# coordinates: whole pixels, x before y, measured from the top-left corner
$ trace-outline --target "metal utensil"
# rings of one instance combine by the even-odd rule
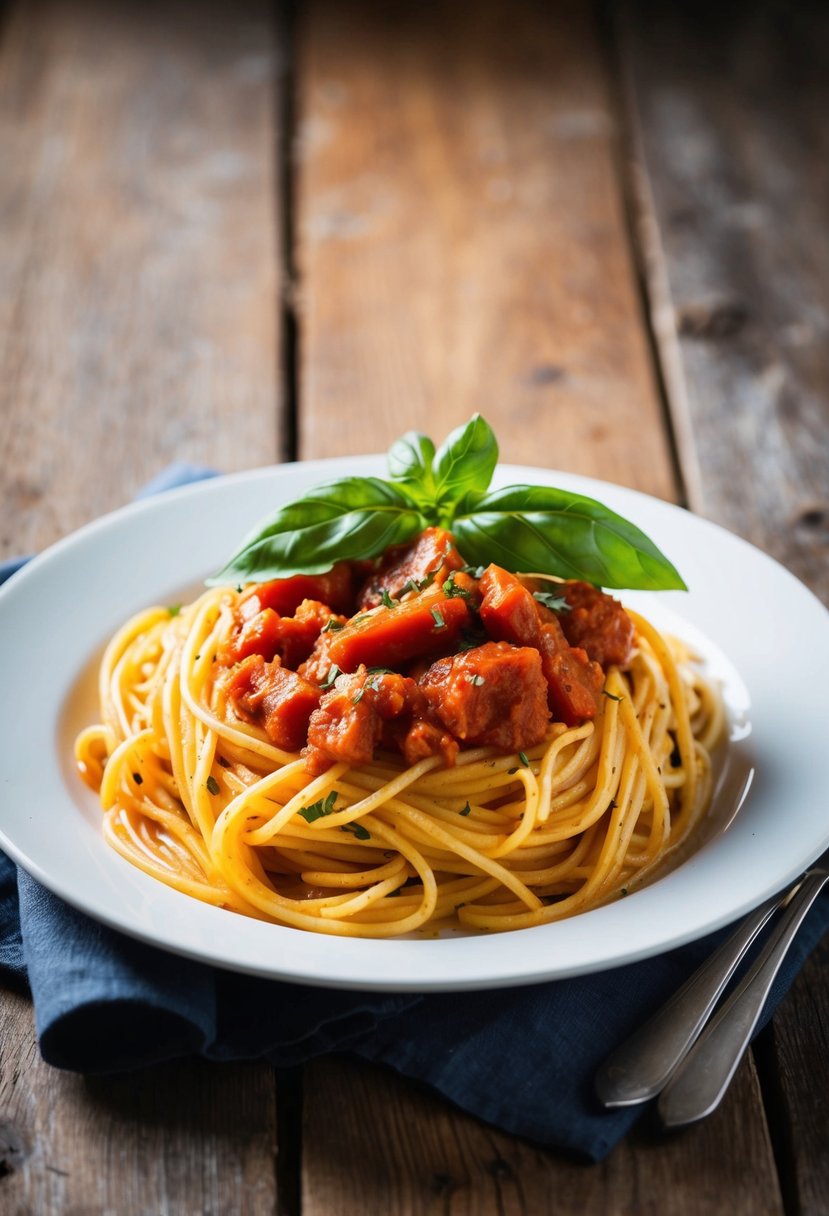
[[[774,912],[790,896],[790,889],[767,900],[744,919],[735,931],[661,1008],[610,1055],[597,1073],[595,1087],[599,1099],[607,1108],[638,1104],[656,1096],[693,1044],[745,953]]]
[[[702,1119],[718,1106],[748,1045],[779,969],[806,915],[829,878],[829,857],[825,855],[806,874],[802,883],[790,899],[778,924],[754,964],[699,1037],[661,1093],[657,1107],[662,1124],[669,1128],[677,1128]]]

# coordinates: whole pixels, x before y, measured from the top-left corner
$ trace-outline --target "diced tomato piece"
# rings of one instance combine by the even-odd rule
[[[360,664],[397,668],[409,661],[422,656],[452,650],[469,619],[468,607],[462,597],[444,597],[439,588],[431,588],[420,595],[390,608],[378,608],[367,614],[357,616],[340,631],[323,637],[326,661],[346,672],[353,672]]]
[[[561,614],[559,619],[565,636],[571,645],[583,648],[591,658],[606,668],[610,665],[628,666],[634,643],[634,625],[621,603],[589,583],[573,580],[562,584],[561,591],[571,609]]]
[[[266,609],[243,621],[240,630],[219,649],[217,659],[221,665],[230,666],[252,655],[259,655],[269,662],[276,655],[279,641],[279,630],[281,619],[278,614],[271,609]]]
[[[486,569],[480,580],[480,588],[482,595],[480,616],[488,635],[496,641],[506,641],[518,645],[538,648],[540,632],[538,606],[531,592],[511,573],[493,564]]]
[[[246,589],[239,602],[239,615],[246,619],[269,607],[282,616],[291,616],[303,600],[310,599],[330,605],[335,611],[350,614],[353,606],[354,578],[352,566],[347,562],[335,564],[329,572],[317,575],[298,575],[254,585]]]
[[[288,751],[297,751],[305,744],[310,719],[320,700],[320,690],[298,674],[282,667],[278,659],[268,664],[261,655],[255,654],[245,659],[230,676],[226,686],[229,699],[240,718],[260,724],[275,745]]]
[[[549,719],[546,684],[538,651],[529,647],[516,648],[505,642],[488,642],[481,646],[435,662],[420,682],[432,712],[458,739],[468,743],[492,745],[505,752],[522,749],[540,742],[545,736]]]
[[[360,592],[358,599],[360,608],[367,609],[381,604],[384,590],[393,597],[400,595],[411,580],[418,585],[428,578],[431,585],[441,586],[452,570],[459,570],[464,564],[450,533],[438,527],[428,527],[409,545],[395,547],[387,552],[379,569],[367,581]]]
[[[573,726],[596,716],[604,683],[604,673],[598,663],[591,661],[583,649],[570,647],[554,614],[546,611],[547,621],[541,627],[539,646],[543,673],[548,685],[549,703],[555,720]]]
[[[268,661],[279,655],[283,666],[295,670],[307,659],[321,633],[332,621],[342,626],[347,618],[333,613],[327,605],[313,600],[305,600],[297,607],[295,616],[281,616],[269,607],[243,621],[237,634],[219,650],[218,660],[225,665],[230,665],[257,653]]]
[[[382,736],[384,723],[409,713],[413,700],[421,696],[413,681],[396,673],[368,673],[362,666],[356,673],[339,675],[331,689],[322,696],[318,707],[312,715],[308,728],[308,747],[306,751],[306,766],[313,774],[325,771],[334,761],[343,760],[352,765],[369,763]]]
[[[421,760],[433,756],[440,756],[446,766],[450,767],[455,764],[459,750],[459,745],[456,739],[445,729],[424,718],[415,718],[408,729],[399,741],[399,745],[403,753],[407,765],[412,766]]]

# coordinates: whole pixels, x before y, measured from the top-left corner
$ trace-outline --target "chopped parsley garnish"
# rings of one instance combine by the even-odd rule
[[[530,767],[530,762],[528,758],[524,752],[520,751],[518,755],[522,765],[525,767]]]
[[[343,629],[344,627],[343,623],[339,621],[334,617],[331,616],[321,631],[323,633],[338,631]]]
[[[391,668],[379,666],[372,666],[367,668],[368,673],[373,675],[380,674],[394,674]]]
[[[352,698],[352,704],[357,705],[362,699],[365,693],[365,685],[357,690],[357,691]]]
[[[431,614],[436,624],[437,628],[445,628],[445,621],[439,607],[436,605],[431,608]]]
[[[339,675],[342,674],[341,670],[336,664],[332,664],[324,680],[319,686],[323,689],[328,689],[332,687]]]
[[[465,805],[459,813],[463,816],[468,816],[471,811],[471,807],[468,800]]]
[[[320,800],[300,809],[298,813],[309,824],[329,815],[333,812],[338,795],[338,791],[332,790],[325,798]]]
[[[467,574],[476,579],[480,579],[483,575],[485,568],[484,566],[478,566],[466,565],[461,568],[461,572]]]
[[[217,795],[220,791],[220,787],[215,777],[211,774],[206,781],[206,788],[211,795]]]
[[[470,592],[465,588],[456,584],[454,580],[455,576],[454,570],[443,584],[442,592],[448,598],[460,597],[466,600],[470,600]]]
[[[367,840],[371,839],[371,834],[359,823],[341,825],[341,830],[345,832],[351,832],[358,840]]]
[[[616,702],[621,702],[624,698],[620,696],[614,694],[610,692],[605,689],[602,690],[604,696]]]
[[[180,604],[168,605],[168,612],[170,617],[173,618],[179,615],[183,606],[179,603]]]
[[[569,612],[571,608],[565,597],[553,592],[549,592],[537,591],[533,593],[533,598],[547,608],[556,613]]]
[[[134,781],[137,785],[143,784],[143,778],[140,773],[136,772],[132,772],[132,777]]]
[[[386,588],[384,588],[381,597],[383,605],[387,608],[394,608],[396,605],[394,601]]]

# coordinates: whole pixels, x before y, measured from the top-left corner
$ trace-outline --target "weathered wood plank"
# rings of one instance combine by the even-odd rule
[[[297,85],[300,125],[297,202],[300,344],[300,454],[306,457],[379,448],[412,425],[440,436],[477,406],[495,424],[506,458],[573,469],[673,497],[675,482],[635,290],[615,162],[614,123],[590,6],[484,3],[471,22],[458,6],[432,6],[426,18],[410,7],[351,5],[312,0],[302,32]],[[675,1141],[626,1146],[606,1165],[585,1170],[493,1132],[402,1084],[356,1067],[320,1062],[306,1072],[302,1209],[307,1216],[363,1211],[454,1212],[635,1211],[721,1211],[781,1211],[756,1076],[748,1064],[718,1120]],[[738,1141],[746,1157],[735,1161],[731,1146]],[[703,1165],[714,1189],[700,1186]]]
[[[275,130],[273,13],[268,3],[180,5],[84,2],[12,5],[0,44],[0,514],[0,545],[5,553],[39,548],[98,513],[127,501],[137,487],[174,457],[231,468],[275,459],[279,425],[277,212],[274,191]],[[10,1213],[105,1212],[270,1213],[276,1210],[274,1078],[265,1065],[218,1069],[193,1062],[113,1079],[86,1080],[48,1068],[38,1057],[28,1001],[3,993],[0,1015],[0,1210]]]
[[[679,430],[690,442],[681,452],[692,505],[773,554],[829,604],[829,232],[829,195],[827,113],[829,106],[829,11],[818,5],[719,6],[703,23],[680,8],[640,2],[629,4],[622,30],[629,99],[637,129],[635,165],[640,224],[657,334]],[[829,1185],[829,1110],[825,1096],[829,1091],[829,970],[812,960],[775,1019],[766,1098],[771,1109],[788,1211],[806,1213],[824,1212]]]
[[[829,600],[829,233],[829,134],[825,120],[829,100],[829,11],[818,6],[722,5],[702,22],[696,14],[643,1],[629,6],[624,28],[629,95],[638,114],[639,229],[648,267],[655,329],[660,341],[680,435],[692,431],[692,444],[682,452],[693,507],[758,544]]]
[[[276,1113],[272,1070],[258,1065],[211,1066],[198,1062],[175,1063],[116,1078],[88,1078],[59,1072],[42,1063],[31,1035],[28,1002],[21,997],[5,996],[0,1036],[3,1065],[0,1081],[0,1207],[7,1214],[83,1212],[228,1214],[270,1216],[275,1210]]]
[[[808,962],[798,979],[788,1000],[780,1007],[775,1018],[771,1040],[774,1080],[770,1086],[773,1115],[772,1124],[784,1166],[783,1177],[789,1211],[805,1216],[820,1216],[827,1208],[827,1135],[829,1131],[829,945],[824,944]]]
[[[301,412],[299,438],[302,457],[381,449],[412,425],[439,438],[478,408],[497,428],[505,459],[615,477],[666,498],[675,492],[629,253],[614,160],[614,126],[589,4],[574,0],[551,7],[536,0],[486,0],[473,10],[450,2],[428,6],[311,0],[300,30],[297,89],[299,128],[297,186]]]
[[[306,1071],[307,1106],[303,1164],[304,1213],[349,1216],[357,1212],[393,1212],[398,1216],[422,1216],[452,1211],[453,1216],[507,1213],[511,1216],[577,1216],[586,1212],[614,1216],[779,1216],[782,1208],[775,1180],[753,1166],[769,1152],[763,1128],[742,1114],[754,1099],[755,1081],[749,1070],[743,1070],[720,1112],[682,1137],[666,1139],[636,1132],[600,1168],[564,1160],[518,1139],[500,1134],[386,1071],[371,1071],[343,1059],[311,1065]],[[728,1138],[728,1152],[722,1152],[722,1138]]]
[[[274,194],[276,154],[272,9],[264,0],[252,0],[231,10],[219,3],[173,7],[161,3],[43,0],[10,7],[0,53],[0,375],[3,402],[0,435],[0,483],[5,501],[0,546],[32,549],[128,499],[144,479],[174,458],[235,468],[275,459],[279,438],[277,228]]]

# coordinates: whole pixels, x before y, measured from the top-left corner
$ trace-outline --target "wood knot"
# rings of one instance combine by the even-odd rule
[[[513,1169],[509,1162],[500,1157],[495,1157],[489,1164],[488,1168],[491,1175],[498,1179],[511,1178],[515,1175]]]
[[[829,506],[819,503],[807,506],[798,512],[793,521],[795,527],[803,528],[811,532],[816,532],[829,528]]]
[[[743,329],[748,319],[748,310],[742,302],[738,300],[719,299],[687,304],[677,311],[677,328],[680,336],[703,340],[721,340],[733,337]]]
[[[436,1194],[448,1194],[455,1190],[455,1182],[451,1174],[444,1172],[434,1172],[431,1181],[431,1189]]]
[[[18,1171],[28,1155],[29,1150],[23,1135],[12,1125],[6,1122],[0,1122],[0,1181]]]
[[[532,386],[541,386],[558,382],[565,378],[566,374],[565,369],[557,365],[546,363],[542,363],[537,365],[531,369],[527,377],[527,382]]]

